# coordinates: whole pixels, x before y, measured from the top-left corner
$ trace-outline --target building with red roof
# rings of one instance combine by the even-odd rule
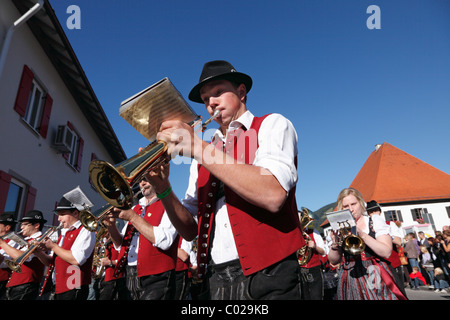
[[[378,202],[387,221],[395,221],[403,229],[405,233],[423,231],[433,237],[436,231],[442,231],[444,227],[450,225],[450,175],[407,153],[386,142],[376,146],[352,182],[350,186],[361,192],[366,202],[373,200]],[[326,229],[329,224],[327,219],[320,225]]]
[[[450,175],[403,151],[386,142],[376,146],[375,150],[371,153],[361,169],[354,179],[350,186],[360,191],[364,197],[365,201],[375,200],[379,203],[387,221],[393,220],[401,222],[402,227],[406,232],[424,230],[429,233],[440,230],[445,226],[450,224]]]

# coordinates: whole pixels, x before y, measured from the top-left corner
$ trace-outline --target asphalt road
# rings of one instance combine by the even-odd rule
[[[413,290],[409,288],[405,289],[407,297],[411,300],[445,300],[450,301],[450,291],[448,287],[447,289],[448,293],[438,293],[434,292],[434,289],[430,289],[426,286],[422,287],[421,286],[419,290]]]

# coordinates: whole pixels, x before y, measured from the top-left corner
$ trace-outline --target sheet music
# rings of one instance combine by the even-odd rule
[[[354,218],[352,214],[349,210],[339,210],[341,211],[336,211],[328,213],[327,214],[327,218],[330,223],[330,224],[334,231],[338,230],[344,226],[345,221],[347,221],[346,227],[356,227],[356,223]]]
[[[196,119],[197,115],[174,86],[168,77],[167,77],[122,102],[119,112],[121,117],[123,118],[139,132],[151,142],[155,140],[162,122],[168,120],[179,120],[188,123]]]

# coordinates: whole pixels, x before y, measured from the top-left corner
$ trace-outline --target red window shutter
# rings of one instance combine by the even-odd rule
[[[28,186],[28,190],[27,195],[25,207],[25,213],[29,211],[34,209],[35,202],[37,191],[36,189],[30,186]]]
[[[77,161],[76,168],[78,171],[81,171],[81,167],[83,152],[84,144],[84,140],[81,138],[80,137],[78,153],[78,157]]]
[[[71,154],[67,153],[63,153],[62,155],[65,160],[68,160],[69,159],[69,155]],[[70,121],[67,121],[67,125],[69,128],[69,129],[73,130],[73,126]]]
[[[40,126],[40,134],[44,139],[48,136],[47,135],[49,124],[50,116],[52,108],[53,100],[51,96],[47,93],[45,102],[43,112],[42,118]]]
[[[0,214],[3,214],[6,205],[7,197],[11,180],[11,175],[10,175],[5,172],[0,170]]]
[[[14,107],[14,109],[21,117],[25,117],[26,107],[27,109],[28,100],[31,90],[32,86],[32,82],[34,78],[33,72],[29,69],[27,65],[24,65],[22,76],[17,95]]]

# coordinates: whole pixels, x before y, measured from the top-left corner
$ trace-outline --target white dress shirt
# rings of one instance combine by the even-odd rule
[[[74,258],[80,266],[84,264],[88,259],[91,255],[94,249],[96,237],[94,232],[89,231],[83,227],[82,227],[77,237],[73,243],[70,249]],[[62,229],[61,234],[61,238],[58,244],[61,248],[63,244],[65,239],[65,237],[67,232],[78,228],[81,226],[81,222],[79,220],[72,225],[72,226],[68,228]]]
[[[259,146],[252,165],[261,167],[266,169],[272,173],[287,193],[297,184],[297,169],[294,160],[297,155],[297,134],[291,122],[280,114],[271,114],[265,118],[260,127],[258,135],[258,142]],[[221,263],[233,260],[238,259],[238,255],[229,220],[228,213],[224,197],[217,199],[215,217],[215,226],[213,242],[211,246],[211,257],[214,263]],[[197,220],[197,180],[198,176],[197,161],[193,160],[191,164],[189,183],[185,196],[182,203]],[[250,111],[246,111],[241,117],[231,122],[227,131],[227,135],[242,127],[249,129],[253,121],[254,116]],[[220,139],[225,143],[226,139],[220,130],[217,130],[214,135],[215,139]]]
[[[152,245],[157,247],[162,250],[168,250],[173,243],[178,233],[175,228],[170,221],[168,217],[166,212],[164,212],[160,223],[158,226],[154,226],[153,229],[155,239],[155,243]],[[137,266],[137,258],[139,246],[139,232],[136,230],[131,241],[130,246],[128,253],[128,266]],[[146,208],[155,202],[160,199],[154,197],[148,204],[145,197],[143,197],[138,201],[142,208],[141,218],[145,216]],[[128,221],[126,222],[121,232],[123,238],[126,231],[128,225]],[[120,251],[120,247],[115,249],[118,249],[116,250]]]

